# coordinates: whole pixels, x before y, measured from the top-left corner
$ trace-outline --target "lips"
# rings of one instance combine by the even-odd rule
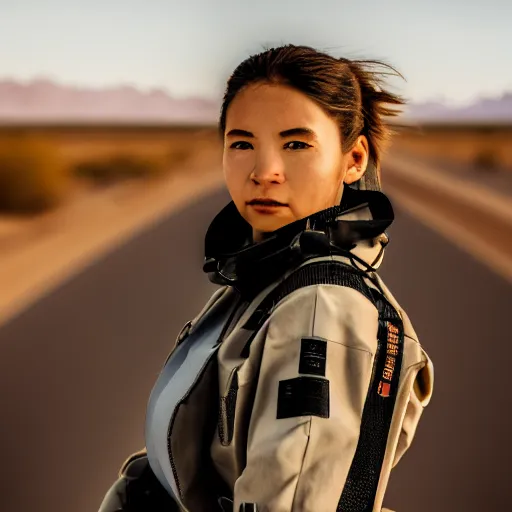
[[[260,198],[258,199],[254,199],[247,203],[249,205],[270,206],[287,206],[286,204],[272,199]]]

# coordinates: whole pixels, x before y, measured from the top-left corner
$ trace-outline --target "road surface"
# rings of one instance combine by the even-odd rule
[[[201,271],[204,233],[213,215],[229,200],[225,190],[156,225],[90,267],[0,329],[0,409],[3,415],[0,428],[2,512],[95,512],[126,455],[142,447],[145,407],[152,385],[181,326],[199,310],[215,288]],[[393,472],[384,504],[398,512],[438,512],[503,510],[508,502],[509,467],[512,456],[508,363],[512,360],[510,325],[512,287],[438,235],[397,208],[397,219],[390,230],[391,242],[380,274],[409,314],[421,341],[435,364],[435,394],[421,422],[413,446]]]

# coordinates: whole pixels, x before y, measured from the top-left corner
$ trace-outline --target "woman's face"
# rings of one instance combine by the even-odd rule
[[[340,129],[335,121],[325,113],[321,107],[303,93],[287,86],[261,83],[251,85],[239,92],[228,107],[224,140],[223,169],[228,190],[240,214],[252,226],[254,242],[261,240],[263,232],[270,232],[292,222],[339,203],[342,195],[343,183],[352,183],[361,177],[366,167],[368,150],[366,137],[360,136],[354,148],[346,154],[342,154]],[[258,199],[278,201],[280,205],[267,205],[257,202]]]

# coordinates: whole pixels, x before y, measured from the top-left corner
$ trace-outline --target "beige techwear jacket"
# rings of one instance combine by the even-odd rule
[[[283,273],[247,301],[233,302],[219,341],[212,344],[211,353],[197,369],[187,368],[191,384],[177,393],[178,399],[166,399],[179,385],[156,385],[148,409],[146,437],[149,462],[159,480],[174,498],[183,512],[216,511],[219,496],[225,496],[233,511],[248,510],[287,512],[381,511],[390,473],[411,444],[420,418],[431,397],[433,388],[433,367],[407,316],[375,271],[367,271],[361,261],[377,270],[381,263],[388,238],[382,233],[371,239],[359,240],[350,252],[360,259],[338,254],[311,258]],[[207,317],[233,294],[232,286],[223,286],[214,293],[201,312],[189,323],[179,337],[175,358],[186,360],[177,351],[196,330],[201,341],[201,325],[208,325]],[[271,306],[269,314],[258,320],[258,312],[267,297],[300,275],[308,276]],[[363,204],[336,218],[346,221],[372,220],[371,210]],[[313,267],[330,276],[341,271],[337,284],[322,283]],[[179,373],[175,372],[163,378],[169,384]],[[186,357],[193,359],[191,348]],[[355,279],[349,269],[356,269]]]
[[[219,391],[221,395],[221,432],[228,430],[228,422],[232,422],[232,434],[214,436],[211,448],[211,455],[217,470],[234,491],[234,511],[238,510],[242,502],[256,502],[259,510],[276,512],[295,511],[335,511],[357,449],[364,406],[372,377],[372,370],[377,348],[378,313],[374,306],[359,292],[347,287],[321,284],[302,288],[292,293],[280,303],[252,342],[250,356],[244,360],[240,355],[246,337],[237,334],[253,309],[246,311],[218,351],[219,373]],[[432,364],[421,346],[405,313],[388,291],[387,297],[398,310],[405,324],[404,353],[398,393],[373,510],[380,511],[390,472],[410,445],[424,407],[428,404],[432,391],[433,371]],[[322,386],[314,385],[310,390],[301,385],[300,378],[314,379],[328,386],[325,408],[320,405],[308,414],[296,403],[304,393],[322,393]],[[233,389],[237,389],[234,419],[229,418],[230,401],[233,397]],[[246,409],[253,409],[248,422]],[[395,346],[390,344],[389,351],[393,352]],[[236,387],[231,386],[236,378]]]

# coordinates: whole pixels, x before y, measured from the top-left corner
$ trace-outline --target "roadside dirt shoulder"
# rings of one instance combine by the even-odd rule
[[[451,242],[512,283],[512,201],[508,194],[500,193],[482,185],[460,178],[426,163],[421,160],[394,155],[387,160],[383,170],[384,180],[384,191],[403,208],[420,221],[445,237]]]
[[[84,195],[55,211],[21,225],[6,221],[0,222],[0,325],[5,322],[79,271],[162,217],[211,192],[223,184],[222,171],[219,166],[195,163],[173,171],[158,180],[141,183],[124,183],[110,189]]]

